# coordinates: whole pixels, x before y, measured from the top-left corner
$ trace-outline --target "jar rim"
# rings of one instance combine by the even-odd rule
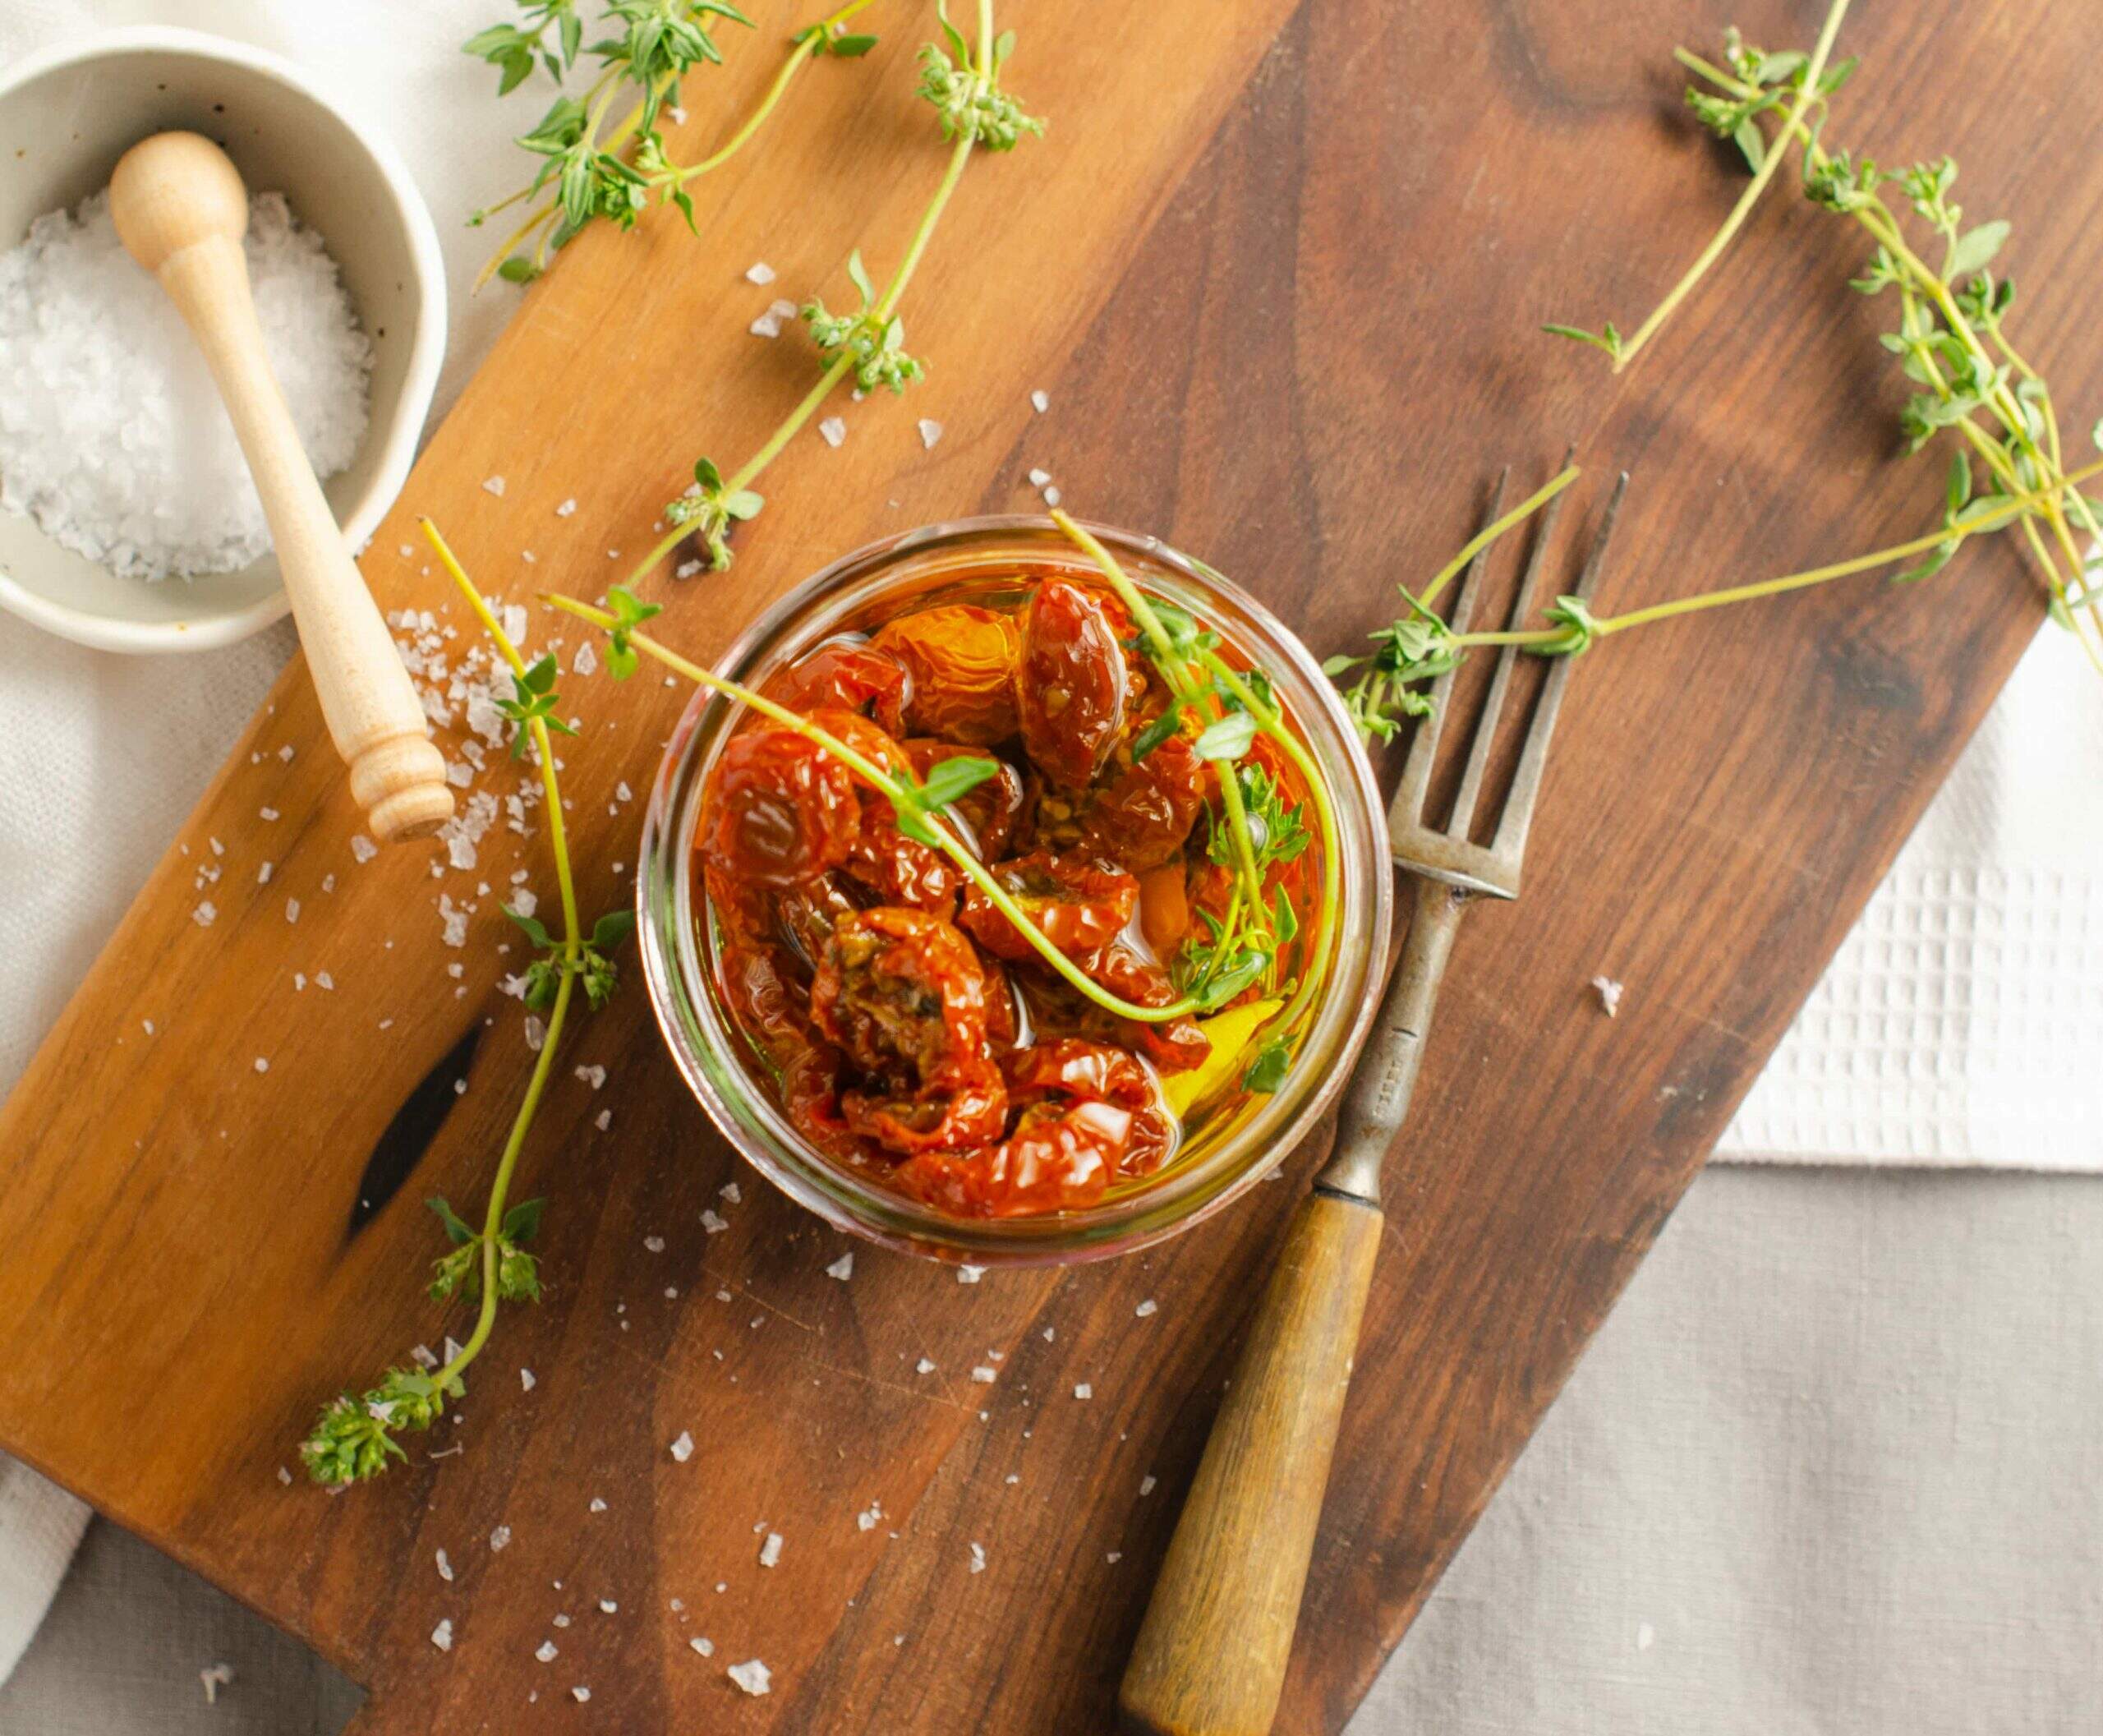
[[[1299,1143],[1338,1093],[1376,1010],[1394,901],[1382,806],[1370,765],[1333,687],[1300,639],[1259,601],[1211,567],[1151,536],[1093,523],[1086,527],[1134,570],[1134,579],[1204,615],[1269,674],[1327,778],[1337,817],[1342,907],[1334,924],[1327,980],[1315,999],[1285,1084],[1209,1149],[1093,1207],[1043,1216],[983,1219],[953,1217],[887,1190],[823,1155],[797,1131],[739,1057],[744,1040],[717,1003],[689,852],[707,767],[743,707],[710,692],[697,692],[674,729],[662,757],[645,819],[637,888],[639,943],[653,1011],[675,1063],[717,1130],[778,1188],[836,1227],[905,1252],[982,1265],[1080,1261],[1134,1250],[1185,1229],[1241,1195]],[[919,527],[855,549],[791,588],[744,629],[712,665],[729,679],[756,682],[862,615],[869,604],[904,583],[995,569],[1004,558],[1093,574],[1097,570],[1047,517],[983,516]]]

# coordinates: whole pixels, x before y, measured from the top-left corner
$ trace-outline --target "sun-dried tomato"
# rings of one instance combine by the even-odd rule
[[[880,727],[894,736],[902,732],[913,691],[912,677],[905,665],[886,650],[873,644],[849,639],[836,639],[823,644],[769,679],[762,690],[766,696],[803,715],[823,707],[858,712],[867,708]]]
[[[1124,612],[1102,594],[1064,578],[1049,578],[1039,586],[1028,606],[1022,635],[1021,666],[1016,689],[1024,744],[1031,760],[1057,785],[1076,790],[1092,781],[1121,734],[1135,687],[1120,630]]]
[[[904,716],[910,731],[969,745],[990,746],[1010,739],[1018,731],[1016,676],[1020,655],[1019,636],[1012,618],[974,605],[957,604],[922,609],[888,623],[872,638],[871,647],[887,653],[910,673],[912,693]]]
[[[1079,827],[1079,846],[1138,873],[1171,860],[1180,852],[1206,801],[1207,768],[1187,737],[1179,734],[1166,739],[1104,785],[1083,813]]]
[[[967,1062],[943,1085],[908,1096],[849,1089],[840,1101],[848,1129],[892,1152],[907,1155],[926,1151],[963,1149],[986,1145],[1001,1138],[1010,1102],[1002,1075],[990,1061]]]
[[[1024,804],[1025,790],[1022,776],[1010,765],[979,748],[959,745],[917,737],[902,744],[923,782],[933,765],[960,757],[993,763],[996,773],[968,792],[951,806],[970,830],[967,843],[975,845],[975,853],[982,862],[996,862],[1007,853]]]
[[[906,905],[946,917],[954,912],[961,872],[938,850],[902,833],[889,797],[858,780],[856,787],[859,813],[857,836],[841,866],[842,873],[864,888],[880,903]],[[871,721],[849,712],[822,707],[811,713],[808,720],[891,775],[903,779],[913,775],[913,761],[902,745]]]
[[[811,992],[811,1015],[821,1034],[840,1047],[862,1072],[904,1094],[965,1077],[967,1064],[987,1059],[987,1008],[984,977],[971,946],[950,923],[913,909],[881,906],[846,915],[836,924],[820,961]]]
[[[992,874],[1046,937],[1068,956],[1081,960],[1114,941],[1130,921],[1139,898],[1138,881],[1132,876],[1081,857],[1060,857],[1042,851],[995,866]],[[975,883],[967,886],[958,923],[988,951],[1002,959],[1017,962],[1037,959],[1037,951],[987,894]]]
[[[905,1194],[955,1217],[1005,1218],[1084,1209],[1098,1202],[1108,1189],[1125,1153],[1134,1121],[1132,1112],[1098,1100],[1036,1103],[1024,1108],[1013,1132],[999,1144],[973,1152],[927,1152],[908,1159],[892,1173],[892,1185]]]
[[[790,886],[845,861],[859,836],[862,807],[853,776],[844,765],[803,736],[785,728],[765,725],[741,730],[725,744],[710,776],[700,848],[708,864],[726,875],[766,886]]]

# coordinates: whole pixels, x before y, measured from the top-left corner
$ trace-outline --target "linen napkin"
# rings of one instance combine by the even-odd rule
[[[2041,640],[1730,1129],[1719,1158],[1750,1161],[1972,1163],[2103,1169],[2103,923],[2102,812],[2081,798],[2103,760],[2103,687],[2061,634]],[[155,661],[88,652],[0,616],[0,690],[11,699],[11,729],[0,734],[0,954],[10,965],[0,1009],[0,1089],[9,1088],[293,647],[288,625],[219,653]],[[517,178],[511,137],[538,117],[532,96],[491,101],[494,74],[457,48],[492,12],[483,0],[11,0],[0,8],[0,63],[100,28],[137,22],[182,25],[246,40],[293,59],[343,104],[384,127],[407,161],[436,219],[451,289],[452,334],[432,420],[449,405],[513,308],[513,291],[468,293],[489,236],[462,226],[464,214]],[[25,1468],[0,1458],[0,1680],[10,1672],[48,1605],[87,1517],[85,1508]],[[1622,1016],[1640,1015],[1641,984],[1630,984]]]

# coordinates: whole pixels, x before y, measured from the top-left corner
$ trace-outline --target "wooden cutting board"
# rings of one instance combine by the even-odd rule
[[[436,874],[417,850],[355,860],[357,817],[297,665],[237,747],[0,1116],[0,1441],[307,1640],[373,1690],[358,1729],[1069,1733],[1107,1727],[1113,1688],[1254,1288],[1309,1156],[1231,1214],[1143,1258],[1069,1273],[955,1273],[859,1247],[849,1282],[825,1275],[847,1244],[736,1167],[662,1057],[638,983],[581,1029],[569,1061],[608,1070],[603,1091],[563,1067],[525,1158],[523,1191],[548,1195],[545,1304],[506,1315],[461,1412],[381,1484],[334,1499],[278,1479],[320,1398],[447,1330],[419,1282],[438,1245],[423,1198],[478,1199],[528,1063],[497,904],[516,867],[549,889],[542,841],[493,831],[474,872]],[[770,504],[729,575],[659,587],[668,637],[706,658],[762,602],[846,547],[932,518],[1026,506],[1040,465],[1083,513],[1157,531],[1242,578],[1325,651],[1347,647],[1469,532],[1498,465],[1541,477],[1571,439],[1596,472],[1633,468],[1609,606],[1800,566],[1914,533],[1939,509],[1934,466],[1889,462],[1900,385],[1873,342],[1879,309],[1847,293],[1855,242],[1787,193],[1770,199],[1717,279],[1622,382],[1534,325],[1639,316],[1713,228],[1738,183],[1677,115],[1667,52],[1697,14],[1663,0],[1446,7],[1366,0],[1175,0],[1103,16],[1018,0],[1013,85],[1052,122],[1047,140],[971,168],[904,311],[925,384],[851,408],[840,450],[806,435],[766,481]],[[1624,639],[1591,654],[1572,688],[1521,904],[1479,913],[1461,938],[1405,1151],[1281,1729],[1337,1729],[1522,1444],[2033,630],[2040,613],[2009,549],[1991,547],[1909,593],[1868,583]],[[773,293],[839,289],[847,248],[890,260],[941,166],[907,66],[920,32],[890,17],[869,63],[816,68],[747,166],[702,188],[699,243],[665,220],[582,242],[537,288],[426,454],[365,566],[388,607],[450,606],[410,542],[415,514],[435,515],[489,590],[597,589],[621,570],[695,454],[748,451],[806,379],[807,351],[744,332]],[[2102,191],[2082,9],[1938,2],[1852,24],[1867,62],[1829,136],[1888,159],[1953,150],[1975,217],[2013,217],[2025,344],[2073,407],[2097,405],[2103,357],[2084,327]],[[587,905],[624,897],[644,790],[683,692],[567,679],[586,732],[564,753]],[[467,1080],[409,1174],[366,1177],[367,1158],[403,1100],[433,1075]],[[748,44],[692,89],[691,145],[767,70]],[[1756,38],[1808,41],[1814,6],[1752,0],[1739,19]],[[774,1671],[770,1697],[739,1694],[724,1666],[757,1655]],[[439,895],[475,905],[462,949],[440,944]],[[1611,1023],[1585,987],[1601,971],[1628,985]]]

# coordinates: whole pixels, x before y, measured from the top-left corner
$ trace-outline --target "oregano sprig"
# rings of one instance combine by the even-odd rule
[[[754,454],[728,474],[710,457],[695,461],[693,486],[665,509],[668,530],[630,572],[624,586],[633,591],[688,536],[697,540],[711,569],[722,571],[732,563],[729,536],[734,526],[759,514],[765,500],[753,484],[841,386],[851,380],[866,390],[883,384],[897,392],[923,374],[923,364],[903,350],[904,327],[897,311],[974,150],[1004,152],[1043,127],[1021,113],[998,83],[1000,68],[1013,52],[1013,32],[994,35],[992,0],[978,0],[978,42],[964,69],[933,50],[969,90],[959,99],[946,81],[938,94],[924,77],[920,92],[941,108],[943,136],[952,141],[947,166],[890,278],[878,292],[858,250],[849,257],[849,273],[863,301],[854,314],[836,316],[814,298],[802,314],[820,350],[820,376]],[[937,6],[942,29],[961,57],[964,39]]]
[[[435,1301],[462,1300],[477,1304],[476,1319],[466,1342],[436,1369],[392,1368],[370,1389],[346,1392],[324,1407],[299,1452],[313,1480],[333,1487],[373,1477],[407,1456],[398,1437],[429,1429],[466,1390],[462,1376],[489,1342],[501,1303],[540,1300],[538,1263],[526,1249],[539,1232],[543,1201],[508,1203],[512,1179],[555,1065],[574,991],[582,983],[589,1005],[598,1008],[613,992],[617,975],[611,956],[633,929],[633,912],[619,909],[600,916],[587,935],[580,923],[553,744],[553,665],[548,658],[528,666],[430,520],[421,528],[511,670],[518,698],[518,738],[530,740],[541,771],[550,852],[555,862],[564,928],[556,937],[532,914],[512,905],[504,912],[535,946],[536,955],[525,974],[525,1004],[548,1015],[534,1065],[498,1163],[479,1231],[439,1197],[429,1201],[449,1245],[435,1263],[429,1292]]]

